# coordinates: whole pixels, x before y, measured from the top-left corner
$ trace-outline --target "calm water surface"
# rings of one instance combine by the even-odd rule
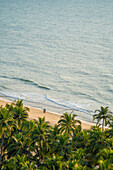
[[[2,98],[6,97],[12,100],[19,98],[24,100],[24,103],[30,105],[41,108],[46,108],[50,111],[61,113],[67,111],[71,112],[71,109],[76,110],[75,112],[79,118],[88,121],[92,121],[92,115],[95,109],[99,109],[100,106],[108,106],[113,112],[113,1],[111,0],[66,0],[42,0],[0,0],[0,97]]]

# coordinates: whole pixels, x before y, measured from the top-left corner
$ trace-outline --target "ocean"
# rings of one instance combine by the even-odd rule
[[[108,106],[111,111],[113,111],[113,0],[107,0],[50,0],[0,0],[0,99],[8,99],[12,101],[16,99],[22,99],[25,105],[36,107],[41,109],[45,108],[49,111],[61,114],[65,112],[72,112],[78,115],[79,119],[91,122],[93,118],[93,115],[96,109],[100,109],[100,106]]]

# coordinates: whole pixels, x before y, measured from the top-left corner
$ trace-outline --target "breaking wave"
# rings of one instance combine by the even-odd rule
[[[22,78],[11,77],[5,76],[0,76],[2,78],[11,79],[20,81],[25,83],[26,84],[35,86],[39,88],[47,90],[52,90],[50,88],[45,86],[39,85],[39,84],[34,82],[34,81]]]

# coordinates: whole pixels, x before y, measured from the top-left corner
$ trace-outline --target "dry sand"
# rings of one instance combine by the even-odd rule
[[[43,110],[40,110],[40,109],[27,106],[30,110],[29,115],[29,119],[38,119],[38,117],[45,117],[45,120],[50,122],[51,126],[52,125],[56,124],[59,120],[61,115],[53,113],[46,111],[46,113],[43,113]],[[91,124],[87,123],[85,123],[82,121],[81,120],[82,124],[82,129],[90,129],[91,128]],[[9,104],[12,102],[1,100],[0,101],[0,106],[3,105],[1,106],[5,106],[6,103],[10,103]]]

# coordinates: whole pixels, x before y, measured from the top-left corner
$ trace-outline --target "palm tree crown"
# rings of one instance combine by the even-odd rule
[[[112,112],[110,111],[109,111],[108,107],[105,107],[105,108],[101,106],[101,109],[100,110],[96,110],[94,111],[99,113],[94,115],[93,116],[93,120],[97,119],[97,125],[102,119],[102,132],[104,130],[104,126],[108,125],[109,124],[110,126],[110,121],[112,116]]]
[[[60,131],[63,132],[67,133],[71,135],[73,131],[74,132],[76,128],[76,123],[82,124],[81,123],[80,121],[75,119],[75,117],[78,115],[72,114],[72,111],[69,115],[67,112],[63,114],[58,122],[58,126],[60,127]]]

